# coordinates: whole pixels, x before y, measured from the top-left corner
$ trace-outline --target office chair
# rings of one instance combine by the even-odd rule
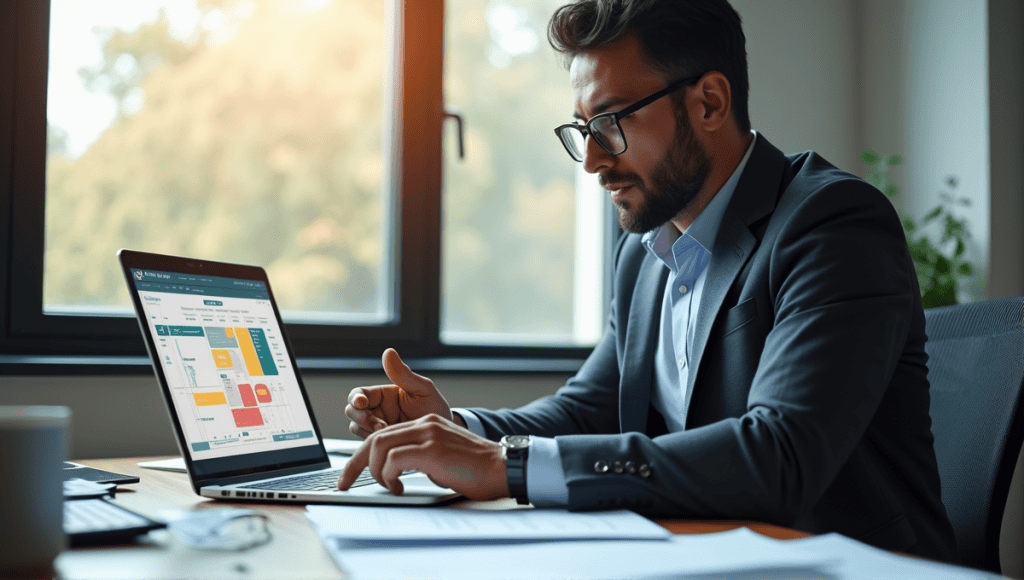
[[[931,403],[932,429],[941,481],[942,499],[953,526],[963,565],[999,573],[999,534],[1012,476],[1024,439],[1024,421],[1021,397],[1024,380],[1024,296],[930,309],[925,311]]]

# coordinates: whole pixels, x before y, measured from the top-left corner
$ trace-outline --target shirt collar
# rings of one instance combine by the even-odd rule
[[[690,237],[710,253],[719,229],[725,212],[733,195],[741,175],[750,157],[757,139],[757,132],[751,131],[753,138],[740,162],[730,177],[682,235],[678,231],[672,223],[668,222],[644,234],[640,240],[651,254],[673,267],[672,249],[680,237]]]

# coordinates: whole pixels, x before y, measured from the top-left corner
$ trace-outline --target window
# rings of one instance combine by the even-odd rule
[[[143,349],[114,252],[121,247],[262,265],[268,272],[299,356],[374,357],[390,345],[411,356],[485,356],[580,357],[595,343],[603,327],[613,220],[606,196],[564,153],[550,130],[571,114],[569,80],[545,42],[544,26],[558,2],[551,0],[452,0],[443,5],[370,0],[29,0],[0,6],[2,134],[14,137],[0,146],[0,187],[9,188],[0,218],[11,225],[0,243],[6,260],[2,349],[9,352],[71,354],[141,354]],[[461,110],[466,157],[458,158],[455,125],[444,126],[445,106]]]

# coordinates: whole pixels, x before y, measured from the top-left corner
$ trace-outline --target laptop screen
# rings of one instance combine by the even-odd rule
[[[243,464],[223,459],[242,455],[268,459],[295,456],[285,450],[319,445],[319,439],[289,353],[266,285],[263,281],[134,268],[129,268],[145,321],[152,338],[154,363],[159,361],[187,451],[199,471],[223,471]]]

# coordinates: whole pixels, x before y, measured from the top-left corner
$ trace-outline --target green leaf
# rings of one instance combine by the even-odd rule
[[[917,227],[915,222],[911,219],[907,217],[903,217],[901,221],[902,222],[902,226],[906,235],[909,241],[912,234],[916,231]]]
[[[962,277],[968,277],[973,275],[974,271],[972,264],[964,262],[959,265],[957,269],[957,273]]]
[[[957,175],[952,175],[947,177],[946,182],[949,187],[955,189],[958,185],[959,181]]]
[[[877,153],[873,149],[868,148],[861,152],[861,158],[864,163],[868,165],[874,165],[878,163],[881,159]]]
[[[903,160],[901,156],[895,155],[891,155],[886,158],[886,163],[890,166],[901,165]]]
[[[960,258],[964,253],[965,249],[965,245],[962,239],[958,238],[956,241],[956,247],[954,251],[954,258]]]
[[[933,220],[941,214],[943,209],[941,205],[931,210],[922,220],[925,224]]]
[[[898,188],[894,185],[890,183],[885,185],[883,192],[886,196],[890,198],[894,198],[898,196]]]

